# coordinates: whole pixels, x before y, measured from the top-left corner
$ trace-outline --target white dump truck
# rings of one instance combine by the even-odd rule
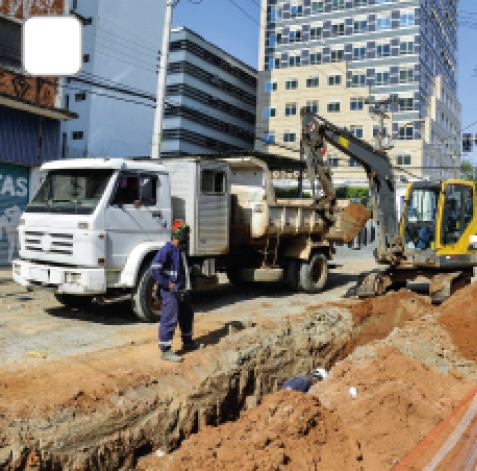
[[[19,227],[20,259],[13,261],[13,279],[28,289],[47,289],[53,292],[58,301],[69,307],[82,307],[96,299],[130,296],[135,314],[143,321],[157,321],[161,311],[161,301],[155,299],[156,285],[151,275],[151,261],[161,247],[170,240],[173,220],[184,220],[191,228],[187,252],[189,271],[188,285],[192,290],[213,288],[218,282],[217,272],[225,272],[232,283],[287,280],[292,287],[313,293],[324,289],[328,273],[327,262],[333,257],[333,242],[347,242],[356,236],[370,215],[366,208],[346,202],[334,202],[334,215],[330,220],[330,212],[323,213],[324,206],[311,200],[276,200],[271,175],[265,162],[253,157],[214,159],[186,157],[159,161],[110,158],[76,159],[47,163],[42,168],[47,175],[22,216]]]

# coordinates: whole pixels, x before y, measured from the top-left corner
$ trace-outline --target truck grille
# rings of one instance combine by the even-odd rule
[[[71,255],[73,254],[73,234],[50,233],[30,231],[25,231],[24,239],[25,243],[24,246],[26,250],[44,253],[62,254]]]

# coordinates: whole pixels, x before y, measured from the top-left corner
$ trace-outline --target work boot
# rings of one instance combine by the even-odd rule
[[[183,350],[186,351],[193,351],[201,349],[204,347],[203,344],[199,344],[199,343],[193,340],[189,341],[191,342],[184,342],[183,345]]]
[[[171,350],[166,350],[168,351],[163,351],[161,355],[161,359],[172,362],[174,362],[178,363],[183,361],[183,358]]]

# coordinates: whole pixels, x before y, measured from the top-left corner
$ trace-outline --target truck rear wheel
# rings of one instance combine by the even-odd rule
[[[160,320],[162,308],[162,300],[156,300],[155,296],[156,292],[157,283],[152,274],[151,266],[146,266],[139,276],[136,286],[133,291],[131,300],[133,310],[138,319],[144,322],[157,322]]]
[[[82,296],[78,295],[62,294],[59,293],[54,295],[56,300],[60,303],[69,308],[80,308],[85,307],[91,303],[93,299],[93,296]]]
[[[300,268],[301,260],[295,259],[291,259],[287,265],[286,274],[286,281],[287,283],[293,291],[300,291]]]
[[[240,273],[240,269],[228,269],[230,270],[226,270],[227,277],[230,283],[236,286],[245,286],[250,285],[250,282],[247,282]]]
[[[299,275],[300,286],[302,290],[308,293],[317,293],[322,291],[326,284],[328,277],[328,270],[327,257],[321,253],[315,253],[310,260],[301,264]]]

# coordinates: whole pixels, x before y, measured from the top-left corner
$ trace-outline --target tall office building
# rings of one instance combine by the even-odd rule
[[[229,152],[254,149],[255,138],[254,134],[256,105],[257,71],[185,27],[172,29],[170,47],[163,140],[161,156],[172,156],[187,155],[208,152]]]
[[[373,106],[364,104],[367,97],[376,100],[398,98],[400,103],[386,106],[385,130],[388,137],[389,154],[394,164],[403,168],[397,172],[398,180],[418,178],[447,178],[457,176],[460,163],[460,105],[457,99],[457,0],[333,0],[292,2],[276,0],[262,0],[262,9],[256,134],[264,137],[256,149],[290,155],[290,151],[272,145],[278,143],[298,149],[301,129],[299,116],[300,108],[306,106],[341,127],[345,127],[355,135],[375,145],[379,121],[372,116]],[[367,184],[365,172],[351,159],[329,147],[328,154],[337,185],[362,186]]]

